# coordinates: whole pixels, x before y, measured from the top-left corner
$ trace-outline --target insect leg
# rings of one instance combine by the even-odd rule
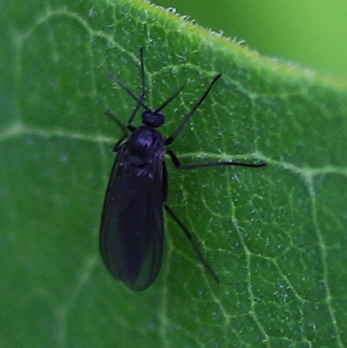
[[[122,138],[126,138],[128,134],[126,126],[110,111],[108,110],[106,110],[105,113],[110,119],[116,123],[123,132],[123,134]]]
[[[107,111],[106,109],[105,114],[121,128],[123,132],[123,134],[121,138],[114,146],[113,151],[116,152],[117,152],[118,149],[120,144],[127,138],[128,134],[127,132],[128,128],[113,114],[108,110]]]
[[[177,169],[192,169],[208,167],[227,166],[234,166],[255,167],[262,167],[267,165],[267,163],[246,163],[230,161],[210,162],[206,163],[202,163],[183,165],[175,154],[169,149],[168,148],[166,153],[170,156],[170,157],[173,163]]]
[[[202,254],[194,240],[192,235],[188,230],[186,226],[182,223],[176,215],[171,209],[168,205],[164,204],[164,208],[178,225],[184,233],[188,239],[195,253],[203,265],[205,269],[209,272],[217,284],[218,282],[219,284],[219,278],[205,259]]]
[[[207,89],[203,95],[200,99],[192,108],[189,113],[185,116],[180,124],[171,136],[168,137],[165,142],[165,145],[168,145],[172,143],[186,125],[190,118],[198,109],[209,93],[213,86],[216,82],[221,76],[221,74],[218,74],[212,81]]]

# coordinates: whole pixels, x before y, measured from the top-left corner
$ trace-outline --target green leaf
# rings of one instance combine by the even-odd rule
[[[20,2],[15,0],[3,4],[0,25],[1,41],[0,100],[1,104],[0,159],[0,236],[2,283],[0,290],[0,347],[277,347],[346,346],[347,342],[346,263],[346,178],[347,92],[346,83],[326,79],[314,73],[263,58],[231,41],[204,30],[172,14],[141,1],[40,1]],[[139,46],[144,46],[149,105],[156,107],[185,84],[184,92],[166,108],[167,122],[160,130],[168,136],[202,94],[216,73],[224,74],[203,105],[171,148],[186,163],[221,160],[266,161],[269,166],[258,169],[237,167],[178,171],[168,162],[170,181],[169,204],[194,235],[204,255],[221,279],[216,285],[203,268],[183,234],[173,221],[167,218],[164,263],[158,279],[152,287],[141,293],[132,292],[109,275],[102,264],[98,250],[98,232],[104,193],[114,158],[112,148],[123,132],[103,114],[109,108],[125,123],[134,107],[134,101],[104,75],[104,70],[109,69],[136,93],[140,93]]]

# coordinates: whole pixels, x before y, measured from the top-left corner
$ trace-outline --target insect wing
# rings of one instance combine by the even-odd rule
[[[133,290],[140,291],[150,286],[156,278],[159,272],[162,260],[163,246],[163,185],[163,161],[157,157],[145,164],[145,168],[139,168],[130,161],[124,148],[119,151],[113,170],[106,194],[102,218],[100,242],[101,255],[106,266],[113,275]]]

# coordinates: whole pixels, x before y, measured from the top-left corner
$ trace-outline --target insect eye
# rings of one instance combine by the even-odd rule
[[[145,110],[142,114],[142,122],[147,126],[155,128],[160,127],[165,121],[165,116],[161,113],[150,110]]]

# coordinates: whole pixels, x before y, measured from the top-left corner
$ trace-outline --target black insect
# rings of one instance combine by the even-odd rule
[[[164,155],[168,154],[177,169],[189,169],[220,166],[232,166],[263,167],[265,163],[253,164],[234,162],[217,162],[183,165],[174,153],[166,147],[176,139],[191,117],[198,109],[209,93],[212,87],[221,76],[221,74],[216,75],[200,99],[183,119],[171,136],[165,138],[156,128],[160,127],[165,121],[165,116],[161,111],[181,92],[182,88],[154,111],[144,103],[146,90],[143,57],[143,51],[141,47],[140,54],[142,89],[140,97],[136,97],[131,90],[109,72],[106,73],[136,101],[136,105],[126,125],[121,124],[110,112],[106,112],[124,131],[124,136],[114,147],[117,156],[113,166],[110,180],[107,189],[104,204],[101,223],[100,248],[103,261],[112,275],[134,291],[140,291],[149,287],[157,278],[162,262],[164,230],[163,223],[163,207],[179,226],[189,240],[197,256],[216,282],[219,282],[218,277],[204,258],[193,239],[191,234],[185,226],[167,205],[168,181]],[[141,106],[144,110],[142,114],[142,126],[136,127],[131,124]],[[131,131],[131,135],[127,138],[127,131]]]

